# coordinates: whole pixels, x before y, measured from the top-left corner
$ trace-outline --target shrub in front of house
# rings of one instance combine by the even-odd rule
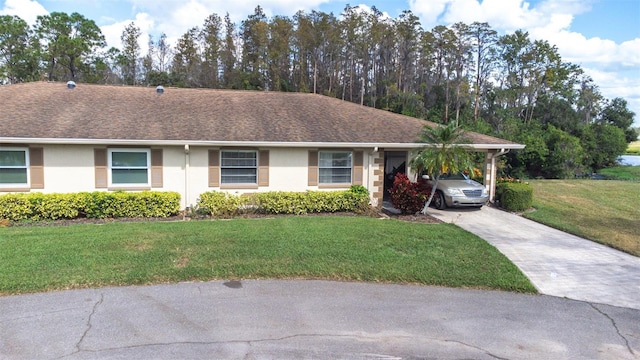
[[[424,181],[414,182],[410,181],[406,174],[402,173],[398,173],[395,177],[393,187],[389,191],[393,208],[400,210],[402,214],[413,214],[422,210],[431,193],[431,187]]]
[[[71,219],[80,217],[84,204],[84,194],[78,193],[53,193],[49,194],[37,193],[31,193],[26,196],[32,208],[30,220],[48,220]]]
[[[368,192],[364,194],[348,190],[346,191],[318,191],[296,192],[267,192],[254,194],[255,203],[259,212],[271,214],[294,214],[298,215],[310,213],[354,212],[362,212],[368,204],[369,200]]]
[[[500,206],[505,209],[511,211],[523,211],[528,209],[532,206],[533,198],[533,188],[528,184],[520,182],[503,182],[496,185],[496,198],[498,201]]]
[[[221,217],[227,217],[250,213],[277,214],[289,214],[300,215],[312,213],[353,212],[359,213],[367,210],[369,202],[368,190],[361,186],[352,186],[349,190],[341,191],[318,191],[292,192],[276,191],[255,193],[251,195],[235,195],[224,192],[212,191],[201,194],[197,204],[198,211],[210,216]]]
[[[176,192],[142,191],[144,192],[95,192],[67,193],[63,194],[55,193],[48,194],[40,193],[24,193],[0,195],[0,219],[6,219],[12,221],[22,221],[26,220],[33,221],[85,218],[119,218],[130,217],[139,218],[168,217],[179,213],[180,203],[180,195]]]
[[[0,195],[0,219],[6,219],[12,221],[17,221],[29,219],[32,216],[33,208],[28,198],[27,199],[28,194],[19,193],[17,194],[10,194]]]
[[[83,211],[87,218],[160,218],[172,216],[178,214],[180,209],[180,194],[176,192],[165,192],[153,191],[131,192],[118,191],[116,192],[103,192],[81,193],[84,196],[85,204]]]
[[[234,195],[226,192],[212,191],[201,194],[196,205],[197,211],[199,213],[212,216],[229,217],[240,215],[248,212],[254,207],[251,206],[252,198],[248,196]]]

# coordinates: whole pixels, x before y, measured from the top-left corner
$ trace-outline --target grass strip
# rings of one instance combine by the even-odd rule
[[[640,141],[636,141],[629,143],[628,147],[626,151],[626,154],[631,155],[640,155]]]
[[[618,249],[640,257],[640,188],[637,182],[607,180],[532,180],[528,182],[534,187],[534,195],[533,206],[536,211],[523,214],[528,218],[574,234]]]
[[[607,178],[612,180],[616,180],[631,181],[640,182],[640,166],[617,166],[615,167],[600,169],[599,174],[603,175]]]
[[[10,294],[114,285],[127,285],[222,279],[319,279],[422,284],[529,292],[536,292],[528,279],[503,255],[485,241],[451,224],[422,224],[362,217],[321,216],[263,218],[220,221],[110,223],[102,225],[78,225],[59,227],[13,227],[0,229],[0,294]]]

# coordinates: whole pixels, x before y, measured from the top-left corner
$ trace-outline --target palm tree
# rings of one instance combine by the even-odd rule
[[[468,149],[460,145],[465,143],[464,132],[463,128],[457,127],[453,122],[446,126],[438,125],[433,127],[425,125],[420,140],[428,145],[420,150],[410,163],[411,168],[418,174],[425,174],[429,175],[431,179],[435,179],[431,193],[421,213],[426,214],[429,206],[434,196],[438,183],[442,174],[449,173],[456,173],[460,171],[473,171],[473,163],[472,156]]]

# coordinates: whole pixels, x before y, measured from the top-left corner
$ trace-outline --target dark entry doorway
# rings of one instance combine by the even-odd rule
[[[385,167],[384,187],[383,200],[389,200],[389,189],[393,186],[393,182],[395,177],[398,173],[406,173],[407,159],[407,151],[385,151],[385,157],[384,161]]]

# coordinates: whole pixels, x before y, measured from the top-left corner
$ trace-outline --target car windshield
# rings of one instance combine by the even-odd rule
[[[450,174],[452,173],[446,174],[442,174],[440,178],[442,180],[468,180],[469,178],[468,176],[460,172],[456,173]]]

